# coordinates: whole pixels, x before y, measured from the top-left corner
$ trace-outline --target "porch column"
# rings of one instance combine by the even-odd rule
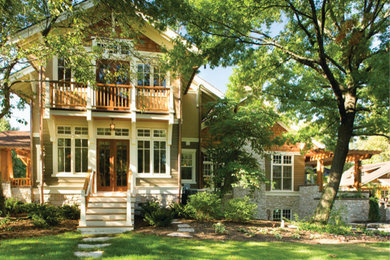
[[[95,127],[94,120],[89,120],[88,123],[88,133],[89,137],[88,148],[88,169],[91,169],[92,171],[96,171],[96,149],[97,151],[96,142]]]
[[[323,159],[318,159],[317,162],[317,170],[316,168],[317,176],[317,185],[319,185],[319,190],[322,191],[323,189],[323,178],[324,168],[324,164]]]
[[[360,190],[361,186],[361,163],[360,158],[359,156],[355,156],[354,161],[354,187],[358,190]]]

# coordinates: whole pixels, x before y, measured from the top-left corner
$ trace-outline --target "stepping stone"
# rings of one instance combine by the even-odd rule
[[[82,241],[87,242],[94,242],[98,241],[102,242],[103,241],[107,241],[112,239],[115,237],[91,237],[89,238],[83,238]]]
[[[88,257],[95,258],[102,257],[103,255],[103,251],[98,251],[86,252],[82,252],[76,251],[78,252],[74,252],[74,255],[78,257]]]
[[[194,228],[180,228],[179,227],[178,232],[194,232]]]
[[[171,223],[174,224],[181,224],[182,222],[177,219],[173,219]]]
[[[108,243],[104,243],[102,244],[78,244],[78,248],[85,249],[99,248],[106,247],[112,244]]]
[[[297,229],[297,226],[295,225],[289,225],[286,227],[290,228]]]
[[[192,227],[188,224],[178,224],[178,228],[189,228]]]
[[[174,233],[170,233],[166,236],[175,237],[179,237],[188,238],[192,237],[192,235],[186,234],[185,233],[173,232]]]

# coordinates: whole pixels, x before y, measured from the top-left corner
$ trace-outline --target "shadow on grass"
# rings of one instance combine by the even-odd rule
[[[46,236],[34,238],[14,239],[4,240],[0,240],[0,259],[53,259],[57,260],[70,259],[75,259],[74,255],[77,245],[81,238],[81,234],[75,233],[66,233],[58,235],[52,236]]]
[[[390,243],[367,244],[327,245],[312,245],[289,242],[258,242],[218,241],[183,239],[172,238],[130,233],[120,236],[112,241],[112,245],[105,250],[104,258],[113,259],[218,259],[325,259],[329,258],[358,259],[369,259],[375,256],[375,260],[384,259],[389,259],[390,247]]]

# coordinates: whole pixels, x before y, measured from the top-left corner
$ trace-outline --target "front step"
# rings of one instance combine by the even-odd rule
[[[126,219],[115,220],[115,219],[113,220],[87,220],[86,222],[86,226],[100,226],[126,226]]]
[[[115,216],[114,214],[100,213],[87,213],[86,216],[86,220],[118,220],[125,219],[126,217],[126,213],[115,213]]]
[[[89,202],[88,204],[88,208],[117,208],[126,207],[126,202],[122,202],[123,201],[119,202]]]
[[[79,231],[84,235],[101,234],[113,234],[122,233],[134,230],[134,226],[78,226],[77,229]]]

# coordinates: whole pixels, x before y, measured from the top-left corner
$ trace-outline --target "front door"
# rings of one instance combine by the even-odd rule
[[[98,145],[98,157],[97,155],[98,173],[97,178],[98,183],[97,187],[99,191],[125,191],[127,188],[127,177],[129,166],[129,142],[126,140],[98,140],[97,147]]]

